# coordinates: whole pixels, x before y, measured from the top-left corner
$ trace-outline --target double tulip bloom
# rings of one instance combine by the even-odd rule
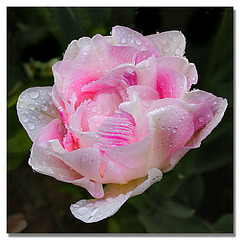
[[[70,209],[75,217],[85,222],[94,222],[99,221],[114,214],[128,198],[142,193],[155,182],[161,180],[162,174],[172,169],[189,150],[200,146],[202,140],[206,138],[222,119],[227,105],[226,100],[201,90],[190,90],[192,85],[197,83],[198,77],[195,65],[191,63],[184,57],[185,43],[185,38],[180,31],[172,31],[143,36],[139,33],[126,27],[117,26],[112,29],[111,36],[102,36],[98,34],[91,38],[85,37],[72,41],[65,52],[63,60],[53,65],[54,83],[53,87],[36,87],[28,89],[20,95],[17,105],[19,119],[33,142],[29,163],[35,171],[51,176],[59,180],[85,188],[95,199],[87,200],[81,200],[71,205]]]

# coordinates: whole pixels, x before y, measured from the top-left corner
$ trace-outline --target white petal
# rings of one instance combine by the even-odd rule
[[[21,93],[18,100],[17,105],[17,113],[20,121],[23,126],[27,132],[32,141],[34,141],[41,128],[45,126],[49,123],[56,118],[62,119],[61,118],[58,111],[53,102],[52,97],[52,87],[34,87],[28,89]]]
[[[162,172],[155,168],[154,169],[150,169],[148,173],[148,177],[145,177],[131,181],[127,184],[123,185],[115,184],[110,184],[106,186],[104,190],[105,192],[104,198],[100,199],[81,200],[76,203],[71,205],[70,209],[73,215],[77,218],[87,223],[97,222],[111,216],[117,212],[120,208],[130,197],[138,195],[142,193],[150,187],[154,183],[161,180],[162,176]]]
[[[151,41],[152,41],[158,51],[161,57],[162,56],[182,56],[184,55],[185,47],[186,43],[184,35],[181,32],[177,31],[166,31],[168,32],[164,32],[157,34],[155,34],[147,36],[145,37],[147,38]]]

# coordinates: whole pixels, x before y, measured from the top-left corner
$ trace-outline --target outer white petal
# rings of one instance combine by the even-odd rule
[[[181,32],[177,31],[166,31],[168,32],[164,32],[147,36],[145,37],[148,39],[153,42],[161,57],[164,56],[183,56],[185,51],[185,47],[186,43],[184,35]]]
[[[56,118],[62,119],[61,118],[58,111],[53,102],[52,97],[52,87],[34,87],[28,89],[21,93],[18,100],[17,105],[17,113],[20,121],[23,126],[27,132],[32,141],[34,141],[41,128],[45,126],[49,123]]]
[[[106,186],[104,190],[105,192],[104,198],[98,199],[85,200],[81,200],[76,203],[71,205],[70,209],[73,215],[77,218],[87,223],[97,222],[102,220],[115,214],[126,201],[131,197],[141,194],[150,187],[154,183],[161,180],[162,176],[162,172],[159,169],[153,168],[149,170],[147,178],[145,177],[130,181],[129,183],[124,185],[114,184],[110,184]]]

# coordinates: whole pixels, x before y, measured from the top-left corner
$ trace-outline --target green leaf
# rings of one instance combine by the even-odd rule
[[[195,209],[197,209],[201,203],[202,200],[204,195],[204,183],[201,175],[195,175],[187,179],[187,180],[180,188],[176,196],[179,199],[186,204],[190,206]]]
[[[217,232],[222,233],[233,233],[233,214],[228,214],[221,216],[216,222],[214,225],[214,229],[215,228]]]
[[[170,216],[178,218],[182,218],[183,219],[191,217],[195,212],[195,210],[186,206],[183,205],[175,201],[171,200],[167,201],[165,201],[160,204],[162,205],[156,206],[159,210],[161,212]]]
[[[139,218],[143,224],[145,228],[148,233],[214,233],[214,229],[208,224],[203,220],[195,216],[188,218],[182,219],[184,218],[179,218],[171,216],[156,209],[152,209],[148,211],[147,210],[140,212]]]
[[[153,184],[149,190],[149,193],[152,198],[158,200],[156,201],[160,201],[168,199],[175,195],[179,188],[183,183],[185,179],[185,176],[182,174],[175,171],[173,171],[166,173],[163,176],[163,178],[160,182]]]

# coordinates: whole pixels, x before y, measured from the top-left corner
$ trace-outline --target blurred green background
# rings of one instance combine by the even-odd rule
[[[173,8],[149,7],[124,7],[104,8],[97,7],[83,8],[7,7],[7,14],[7,162],[7,216],[13,216],[17,213],[22,213],[22,218],[29,224],[24,229],[18,230],[24,233],[234,233],[234,201],[233,184],[234,180],[233,153],[233,8],[229,7]],[[52,64],[61,59],[68,44],[74,39],[78,39],[83,36],[92,36],[97,33],[108,35],[114,25],[125,25],[146,35],[169,30],[179,30],[183,32],[187,40],[186,57],[198,68],[199,82],[195,87],[212,93],[227,99],[229,104],[223,120],[207,139],[203,141],[200,148],[189,152],[172,171],[164,175],[162,181],[154,185],[142,195],[132,198],[113,216],[98,223],[86,224],[74,218],[69,209],[70,204],[75,202],[82,198],[90,198],[86,190],[72,185],[60,182],[50,177],[33,172],[27,163],[30,154],[31,142],[17,118],[16,109],[17,98],[22,91],[32,86],[53,86],[53,78],[51,70]],[[9,230],[12,223],[9,217]]]

